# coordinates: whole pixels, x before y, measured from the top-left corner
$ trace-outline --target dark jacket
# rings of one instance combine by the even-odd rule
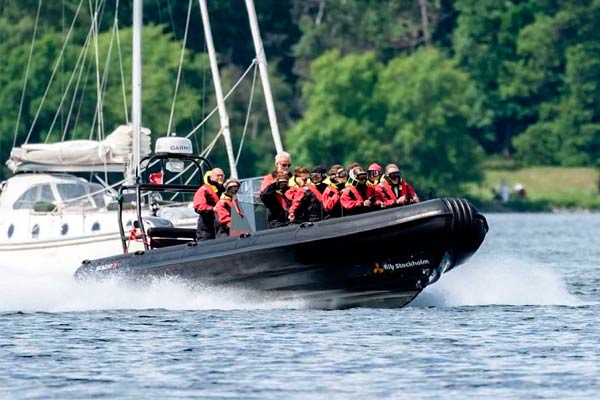
[[[261,192],[260,197],[268,212],[268,217],[269,227],[272,228],[288,225],[288,210],[290,203],[286,197],[284,192],[280,192],[277,182],[273,182],[264,188]]]
[[[289,214],[294,214],[295,217],[294,222],[315,222],[323,219],[322,195],[314,184],[308,184],[300,189],[295,195],[289,210]]]

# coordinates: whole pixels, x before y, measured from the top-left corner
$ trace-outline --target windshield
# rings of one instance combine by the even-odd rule
[[[30,188],[17,200],[13,206],[14,209],[33,209],[36,202],[55,203],[54,195],[51,188],[47,183],[43,185],[38,185]]]
[[[62,201],[70,205],[74,205],[88,207],[92,207],[94,206],[90,198],[89,198],[87,189],[85,185],[76,183],[60,183],[56,185],[56,186]]]
[[[105,207],[105,197],[104,199],[105,192],[105,188],[101,185],[96,183],[92,183],[90,187],[91,191],[91,195],[96,206],[96,207],[101,208]]]

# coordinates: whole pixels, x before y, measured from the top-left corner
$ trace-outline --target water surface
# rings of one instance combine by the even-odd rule
[[[0,398],[12,399],[155,398],[239,398],[250,399],[364,398],[422,399],[455,398],[552,398],[595,399],[600,397],[600,296],[598,290],[600,275],[600,214],[493,214],[488,216],[491,230],[482,248],[468,263],[447,274],[418,297],[409,307],[397,310],[357,309],[333,311],[310,310],[301,301],[285,302],[250,298],[246,292],[206,289],[199,293],[173,281],[158,281],[149,288],[131,288],[117,281],[78,284],[60,270],[42,270],[35,259],[29,268],[16,268],[3,259],[0,300]]]

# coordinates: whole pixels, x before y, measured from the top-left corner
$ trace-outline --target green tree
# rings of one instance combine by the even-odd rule
[[[33,122],[47,85],[62,44],[61,33],[47,33],[35,42],[34,54],[37,58],[31,67],[17,141],[20,145],[31,130],[30,142],[59,140],[64,129],[67,138],[96,138],[95,120],[97,97],[93,47],[84,52],[87,64],[83,65],[82,78],[78,93],[73,93],[74,83],[69,90],[57,123],[52,123],[58,111],[61,97],[66,90],[66,83],[73,72],[77,77],[78,71],[67,71],[64,80],[65,84],[55,81],[51,86],[34,126]],[[181,44],[162,32],[163,28],[159,26],[145,26],[144,31],[143,64],[143,124],[148,127],[158,136],[166,133],[177,72]],[[112,49],[111,57],[107,59],[111,32],[99,34],[100,75],[107,74],[106,86],[103,95],[103,109],[106,134],[116,126],[128,122],[125,113],[130,111],[131,89],[131,29],[120,30],[125,83],[122,82],[116,45]],[[12,143],[21,94],[23,76],[30,45],[22,45],[8,49],[6,56],[7,62],[0,65],[0,105],[7,111],[0,115],[0,126],[2,130],[2,157],[6,159]],[[203,63],[189,54],[184,64],[189,90],[180,92],[177,99],[173,125],[175,131],[189,123],[189,119],[195,112],[198,122],[202,95],[213,98],[210,91],[202,91]],[[82,47],[74,44],[67,47],[64,64],[73,67],[77,58],[82,51]],[[66,119],[70,103],[75,105],[70,119]],[[123,99],[122,90],[124,84],[127,100]]]
[[[532,1],[476,0],[458,0],[455,5],[458,11],[457,26],[454,32],[454,50],[460,66],[468,72],[473,83],[471,94],[474,100],[470,121],[471,133],[490,154],[510,149],[512,137],[521,132],[530,122],[525,114],[527,106],[517,102],[508,101],[500,92],[500,82],[506,74],[506,63],[517,59],[516,52],[518,36],[521,29],[532,22],[537,9]]]
[[[600,35],[600,3],[594,0],[575,3],[563,4],[556,12],[538,17],[534,23],[523,29],[519,36],[518,49],[521,61],[507,65],[511,73],[507,78],[509,82],[503,86],[506,97],[520,98],[528,102],[531,112],[536,118],[526,131],[513,141],[519,157],[527,163],[567,165],[596,165],[599,156],[600,138],[599,131],[600,115],[598,103],[600,68],[600,54],[597,39]]]
[[[394,59],[386,66],[381,65],[372,53],[341,57],[339,52],[326,53],[312,63],[312,80],[304,86],[304,94],[308,107],[304,116],[292,130],[288,144],[300,163],[309,165],[358,162],[363,163],[396,161],[402,166],[410,180],[423,190],[434,190],[441,194],[460,192],[462,183],[480,180],[481,175],[480,162],[481,150],[468,133],[469,100],[464,95],[470,87],[467,74],[459,70],[454,63],[437,50],[418,50],[414,55]]]
[[[419,2],[412,0],[396,0],[390,1],[368,0],[309,0],[296,3],[293,12],[293,19],[301,31],[301,35],[293,50],[296,56],[296,72],[303,78],[308,78],[310,62],[328,51],[338,50],[343,54],[374,52],[378,59],[385,62],[401,54],[407,54],[425,43],[424,27]],[[444,32],[435,32],[443,11],[452,15],[446,4],[442,5],[440,1],[425,0],[430,37],[433,33],[442,40],[446,40]]]
[[[564,93],[559,102],[546,104],[541,115],[540,121],[532,125],[521,135],[515,139],[515,146],[520,157],[532,164],[555,164],[572,166],[581,165],[596,165],[600,159],[600,103],[599,99],[600,87],[600,47],[594,43],[588,44],[579,44],[569,48],[566,53],[566,70],[563,89]]]
[[[468,132],[468,122],[471,111],[471,103],[465,93],[469,92],[469,79],[466,73],[457,68],[454,62],[435,49],[423,49],[410,56],[392,60],[381,74],[376,95],[387,107],[387,115],[384,127],[386,131],[393,135],[393,144],[395,159],[402,167],[409,179],[422,189],[435,191],[439,194],[452,194],[461,193],[462,185],[467,182],[478,182],[481,178],[481,170],[480,163],[482,152],[480,147]]]
[[[298,164],[310,166],[321,164],[330,165],[336,163],[348,164],[352,162],[366,163],[378,160],[387,155],[384,149],[389,146],[383,144],[381,124],[377,120],[377,116],[382,114],[382,110],[377,108],[377,102],[374,94],[381,65],[372,53],[342,57],[338,51],[333,51],[323,55],[311,64],[311,80],[304,85],[303,94],[307,109],[302,119],[294,126],[289,135],[287,143]]]

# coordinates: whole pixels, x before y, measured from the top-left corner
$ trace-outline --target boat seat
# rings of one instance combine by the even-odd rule
[[[151,248],[158,248],[184,244],[195,241],[196,237],[196,229],[186,228],[160,227],[150,227],[146,232],[149,239],[149,244]]]

